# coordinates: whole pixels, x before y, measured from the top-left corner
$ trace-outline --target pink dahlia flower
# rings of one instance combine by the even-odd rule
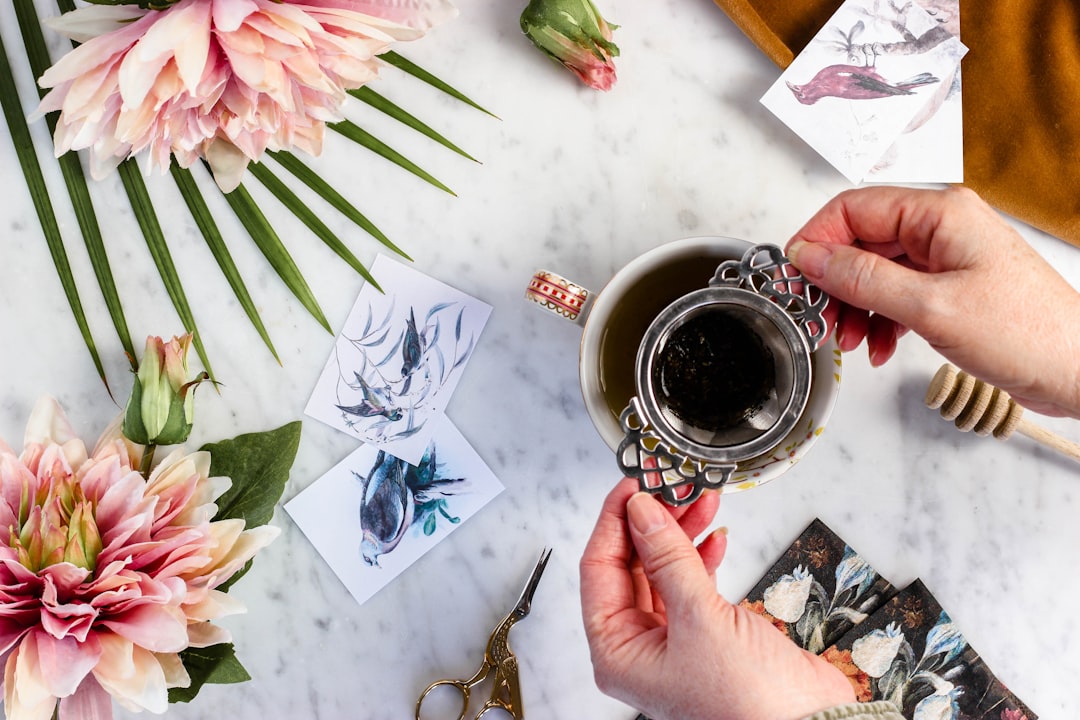
[[[40,401],[29,420],[21,456],[0,441],[0,661],[4,668],[4,709],[8,720],[49,720],[59,701],[59,718],[111,718],[112,699],[130,710],[165,711],[168,687],[186,687],[190,680],[178,655],[182,649],[227,642],[229,633],[208,621],[245,610],[237,600],[216,589],[277,535],[277,528],[265,526],[245,531],[243,520],[210,521],[216,511],[214,500],[229,485],[225,479],[209,479],[209,454],[175,452],[160,462],[146,479],[137,471],[143,449],[122,438],[116,421],[89,455],[53,399]]]
[[[447,0],[180,0],[163,10],[145,10],[135,6],[88,6],[66,14],[51,25],[82,44],[53,65],[38,82],[49,89],[37,112],[61,111],[54,138],[56,154],[88,148],[92,176],[100,179],[126,157],[145,153],[148,168],[167,169],[172,155],[183,168],[205,157],[222,189],[229,192],[238,185],[249,161],[258,161],[265,151],[298,148],[315,155],[321,152],[325,123],[341,120],[347,90],[362,86],[377,76],[377,57],[395,41],[417,39],[434,24],[456,13]]]

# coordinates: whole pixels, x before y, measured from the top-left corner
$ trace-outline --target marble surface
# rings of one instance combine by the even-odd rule
[[[284,512],[273,520],[284,531],[235,590],[250,612],[226,621],[253,681],[240,686],[206,688],[193,704],[171,709],[176,718],[359,718],[385,720],[410,717],[418,691],[435,678],[471,673],[491,627],[512,603],[542,545],[555,549],[529,618],[512,632],[530,717],[631,719],[635,713],[596,690],[580,620],[577,563],[602,498],[618,476],[612,456],[590,425],[577,386],[578,328],[537,312],[521,298],[533,268],[546,265],[597,289],[624,263],[650,247],[683,236],[717,234],[780,244],[847,182],[757,103],[778,72],[709,0],[601,1],[602,12],[619,28],[619,83],[608,95],[585,89],[531,47],[516,25],[524,0],[459,0],[460,17],[401,52],[473,96],[502,118],[492,120],[389,68],[375,87],[429,121],[483,162],[468,162],[360,106],[350,114],[456,190],[457,198],[441,192],[336,137],[315,165],[415,258],[416,267],[494,305],[494,311],[448,413],[507,487],[502,495],[362,607],[357,605]],[[925,386],[941,359],[918,338],[907,338],[888,367],[873,370],[861,352],[847,356],[835,415],[821,440],[800,465],[768,485],[724,499],[717,522],[730,527],[730,550],[717,580],[720,592],[739,599],[812,519],[819,516],[896,584],[922,578],[1000,678],[1045,719],[1080,717],[1080,701],[1068,680],[1080,675],[1075,550],[1080,544],[1080,468],[1019,436],[1006,443],[959,434],[921,404]],[[216,196],[213,205],[283,361],[279,368],[248,323],[167,180],[154,179],[150,186],[222,388],[199,391],[194,445],[298,419],[334,340],[290,296]],[[18,448],[33,401],[54,394],[89,441],[118,410],[98,381],[66,307],[9,142],[0,143],[2,264],[0,268],[0,436]],[[93,187],[134,337],[181,332],[115,177]],[[334,327],[339,327],[363,282],[294,220],[269,210]],[[125,398],[131,384],[71,216],[61,206],[61,223],[115,393]],[[356,446],[348,437],[308,419],[284,500],[292,498]],[[1020,231],[1075,284],[1080,284],[1080,250],[1024,226]],[[380,250],[373,240],[328,214],[327,220],[366,262]],[[0,30],[11,54],[20,47],[12,9],[0,6]],[[1047,425],[1077,439],[1077,423],[1047,419]],[[62,193],[60,175],[49,165],[49,186]]]

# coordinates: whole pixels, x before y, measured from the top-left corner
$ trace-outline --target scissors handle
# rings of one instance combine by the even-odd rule
[[[431,692],[437,688],[446,686],[455,688],[461,696],[461,708],[457,716],[456,720],[464,720],[466,714],[468,709],[470,694],[470,684],[460,680],[442,679],[432,683],[422,692],[417,701],[415,712],[415,720],[436,720],[433,718],[423,718],[421,712],[422,707],[426,698]]]

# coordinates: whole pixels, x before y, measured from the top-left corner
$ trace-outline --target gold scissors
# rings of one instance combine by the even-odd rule
[[[495,677],[494,684],[490,697],[474,717],[479,720],[490,710],[498,710],[509,714],[516,720],[521,720],[524,716],[521,700],[517,659],[508,646],[508,635],[512,626],[529,614],[533,596],[551,553],[550,548],[545,548],[515,606],[495,627],[488,639],[482,664],[476,674],[465,680],[442,679],[430,684],[417,699],[415,720],[435,720],[431,718],[422,718],[421,709],[430,692],[440,687],[454,688],[461,696],[461,708],[456,720],[464,720],[468,709],[471,689],[494,673]]]

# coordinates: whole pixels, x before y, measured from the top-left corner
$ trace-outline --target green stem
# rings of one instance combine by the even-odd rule
[[[157,445],[152,444],[145,446],[144,451],[140,465],[140,472],[144,478],[149,478],[149,477]]]

